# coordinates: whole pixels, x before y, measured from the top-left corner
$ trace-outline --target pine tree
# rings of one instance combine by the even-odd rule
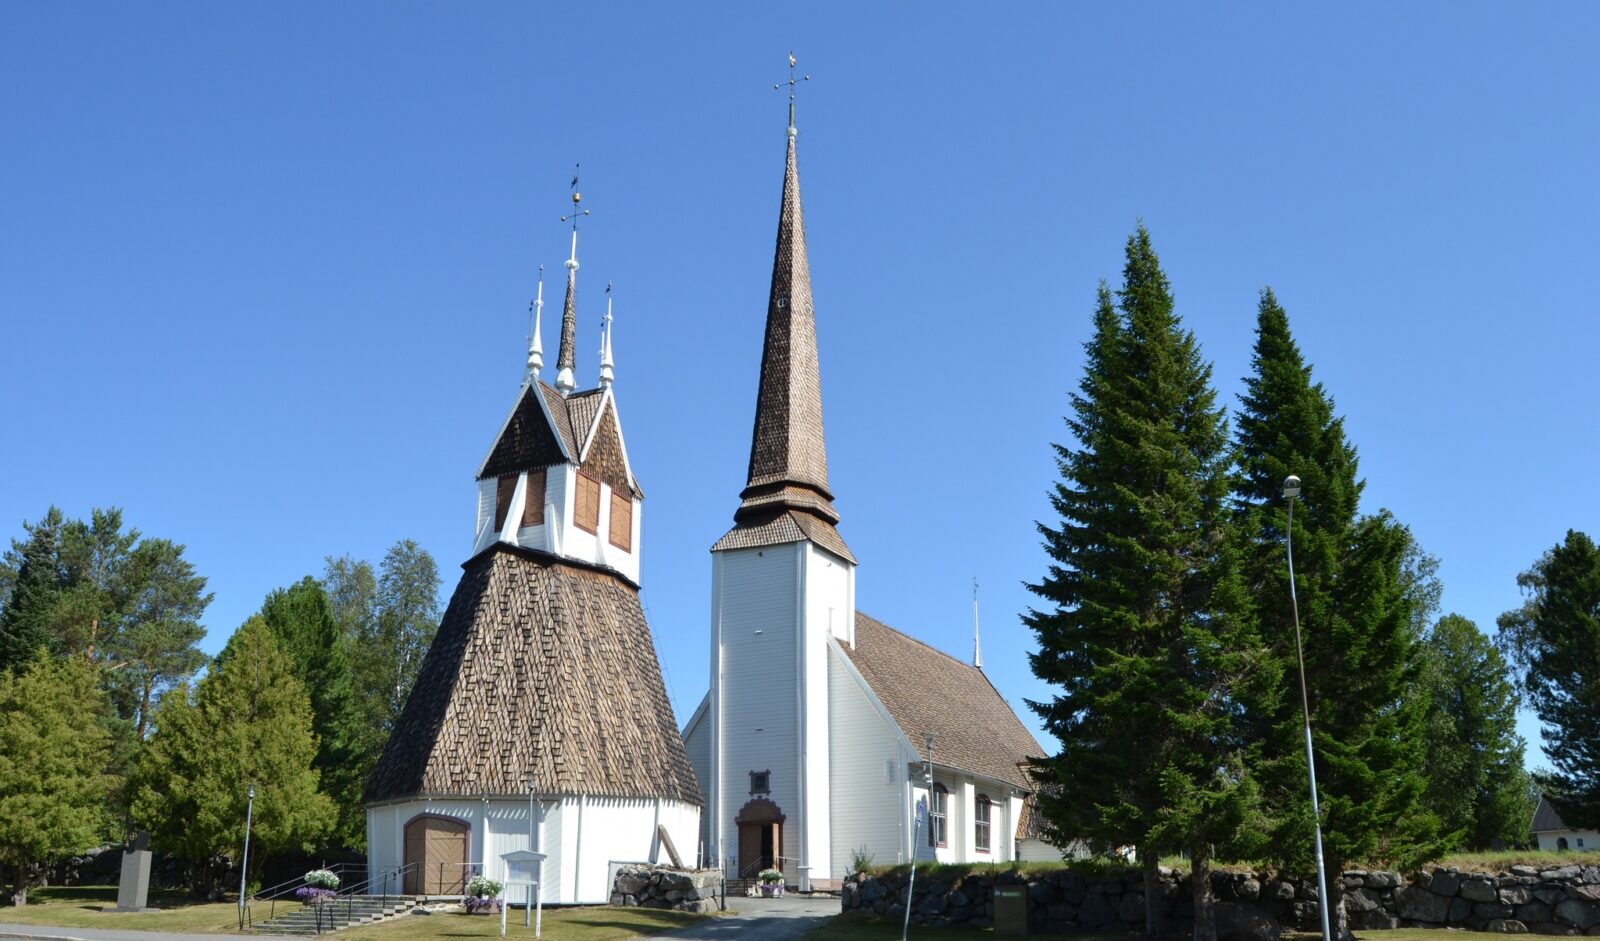
[[[207,661],[197,646],[206,633],[199,621],[215,595],[205,592],[206,581],[183,556],[184,546],[164,539],[146,538],[133,550],[124,571],[124,590],[127,596],[127,617],[109,653],[115,662],[111,677],[111,695],[120,713],[132,725],[134,742],[145,740],[152,710],[163,691],[193,676]]]
[[[1238,517],[1255,538],[1244,568],[1261,633],[1282,663],[1295,663],[1295,634],[1286,566],[1284,478],[1299,475],[1303,488],[1294,517],[1293,548],[1323,828],[1329,909],[1339,938],[1351,937],[1343,903],[1342,869],[1347,862],[1383,853],[1394,864],[1413,864],[1436,849],[1436,821],[1417,806],[1424,787],[1420,734],[1426,706],[1414,693],[1418,664],[1413,611],[1423,587],[1416,582],[1419,555],[1409,531],[1386,513],[1361,518],[1357,455],[1325,389],[1316,382],[1290,334],[1287,315],[1269,289],[1260,298],[1252,375],[1246,379],[1236,439],[1241,467],[1236,498]],[[1300,696],[1287,696],[1276,709],[1253,717],[1265,750],[1260,772],[1278,810],[1278,825],[1269,856],[1286,865],[1306,866],[1313,843]]]
[[[1564,540],[1545,553],[1531,568],[1516,579],[1526,598],[1522,606],[1498,618],[1502,648],[1521,672],[1519,684],[1541,721],[1546,755],[1554,766],[1551,772],[1535,775],[1535,780],[1567,825],[1582,829],[1600,829],[1600,549],[1586,534],[1569,529]]]
[[[339,810],[339,823],[331,837],[338,848],[365,849],[365,810],[360,796],[369,770],[357,746],[358,727],[362,720],[357,707],[347,642],[332,613],[327,595],[318,581],[308,576],[289,588],[272,591],[263,604],[261,615],[290,659],[295,674],[310,693],[314,732],[319,742],[315,765],[321,774],[322,788]]]
[[[56,647],[52,626],[66,581],[66,575],[60,560],[61,531],[65,523],[61,510],[52,506],[36,525],[23,524],[27,535],[26,541],[13,540],[5,559],[6,581],[10,586],[4,610],[0,615],[0,670],[18,671],[37,656],[39,651]]]
[[[99,719],[104,707],[94,670],[79,659],[34,658],[14,675],[0,672],[0,871],[12,879],[12,904],[25,905],[35,866],[61,856],[84,852],[99,841],[103,820],[106,783],[103,773],[109,756],[109,741]]]
[[[1430,707],[1425,730],[1427,788],[1423,804],[1439,818],[1455,849],[1489,850],[1496,840],[1508,845],[1526,838],[1530,809],[1525,805],[1530,780],[1524,768],[1525,743],[1516,732],[1517,697],[1504,659],[1472,621],[1454,613],[1441,618],[1427,636],[1421,681]]]
[[[250,847],[264,856],[294,846],[310,852],[335,824],[336,811],[328,797],[318,791],[319,776],[314,764],[317,752],[309,696],[265,621],[255,615],[236,632],[192,695],[185,685],[168,692],[156,713],[156,730],[142,754],[130,788],[133,821],[153,834],[157,846],[191,863],[191,882],[196,892],[219,898],[222,888],[209,862],[218,854],[237,854],[243,843],[248,786],[257,787]]]
[[[1230,458],[1227,427],[1197,343],[1176,318],[1169,286],[1142,225],[1128,241],[1123,283],[1115,306],[1105,285],[1100,287],[1085,370],[1067,422],[1077,446],[1056,445],[1060,479],[1051,497],[1060,524],[1039,526],[1052,562],[1045,580],[1030,587],[1047,605],[1023,617],[1040,642],[1030,658],[1035,674],[1060,689],[1052,702],[1031,704],[1063,746],[1059,754],[1037,765],[1041,809],[1057,842],[1081,838],[1101,846],[1136,844],[1146,875],[1147,929],[1160,931],[1156,863],[1162,850],[1185,850],[1193,860],[1197,939],[1213,938],[1209,870],[1212,847],[1239,841],[1256,815],[1256,788],[1245,770],[1247,741],[1237,721],[1245,701],[1274,697],[1276,666],[1257,642],[1245,599],[1227,505]]]
[[[64,653],[81,656],[91,663],[114,664],[114,653],[130,598],[126,570],[141,533],[134,529],[124,530],[122,510],[116,507],[91,510],[89,521],[68,520],[62,529],[60,556],[65,573],[65,585],[52,622],[58,645]]]

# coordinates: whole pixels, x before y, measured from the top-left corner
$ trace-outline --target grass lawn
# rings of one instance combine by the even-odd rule
[[[545,908],[542,923],[542,938],[551,941],[617,941],[687,926],[705,920],[708,916],[653,909],[597,907]],[[464,913],[441,912],[427,915],[413,914],[384,923],[341,931],[336,937],[350,941],[429,941],[435,939],[499,939],[500,915],[468,915]],[[523,911],[519,908],[507,912],[507,938],[532,938],[532,928],[523,928]]]
[[[0,922],[59,926],[203,933],[237,932],[238,910],[236,902],[208,903],[195,901],[184,892],[151,890],[148,905],[162,909],[157,912],[115,912],[118,889],[114,886],[98,887],[50,887],[30,890],[26,906],[0,908]]]

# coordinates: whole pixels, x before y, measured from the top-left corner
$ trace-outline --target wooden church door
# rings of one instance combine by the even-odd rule
[[[758,797],[745,804],[735,819],[739,835],[739,873],[741,877],[753,877],[767,867],[782,870],[782,825],[785,818],[777,806],[768,800]]]
[[[421,815],[408,822],[404,829],[404,863],[407,867],[404,892],[413,895],[463,894],[465,887],[470,827],[466,822],[439,816]]]

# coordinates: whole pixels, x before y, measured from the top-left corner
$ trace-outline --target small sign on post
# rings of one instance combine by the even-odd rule
[[[525,911],[525,927],[533,926],[535,938],[540,938],[542,930],[542,896],[538,890],[543,863],[547,854],[528,850],[518,850],[500,855],[503,862],[503,890],[500,933],[503,938],[506,934],[508,906],[511,900],[511,890],[513,886],[523,887]]]

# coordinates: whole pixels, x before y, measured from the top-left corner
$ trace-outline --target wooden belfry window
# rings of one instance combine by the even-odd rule
[[[574,516],[574,524],[579,528],[592,534],[597,534],[600,496],[600,482],[580,471],[577,476],[577,483]]]
[[[992,803],[987,796],[979,795],[976,801],[975,812],[975,844],[977,851],[986,853],[991,851],[991,823]]]
[[[541,525],[544,521],[544,509],[546,474],[544,469],[528,471],[528,485],[526,491],[521,523],[522,527]]]
[[[610,496],[609,539],[611,544],[625,551],[631,551],[632,521],[632,500],[626,493],[620,493],[614,489]]]
[[[517,478],[515,474],[498,477],[496,494],[495,517],[495,532],[502,531],[514,492]]]

